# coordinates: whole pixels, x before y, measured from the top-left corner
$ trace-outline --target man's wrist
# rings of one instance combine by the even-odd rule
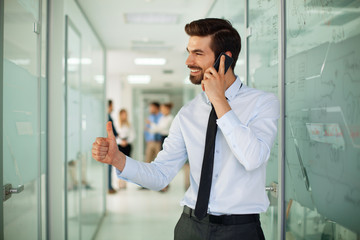
[[[112,165],[116,168],[122,172],[124,169],[126,161],[126,157],[123,153],[119,151],[116,155],[112,162]]]
[[[229,111],[231,110],[231,108],[225,97],[213,102],[212,103],[215,109],[218,119],[222,117],[224,115]]]

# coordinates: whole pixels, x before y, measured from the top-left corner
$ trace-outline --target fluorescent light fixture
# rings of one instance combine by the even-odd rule
[[[95,75],[94,78],[97,83],[102,84],[104,83],[104,75]]]
[[[164,58],[136,58],[134,61],[135,64],[138,65],[164,65],[166,63],[166,59]]]
[[[78,65],[80,63],[80,59],[78,58],[69,58],[68,60],[68,64],[73,65]],[[88,58],[82,58],[81,60],[81,64],[86,65],[88,65],[92,63],[92,59]]]
[[[176,24],[178,21],[178,14],[158,13],[126,13],[125,15],[125,19],[126,23],[137,24]]]
[[[127,77],[128,83],[133,84],[146,84],[150,83],[151,79],[151,76],[149,75],[128,75]]]

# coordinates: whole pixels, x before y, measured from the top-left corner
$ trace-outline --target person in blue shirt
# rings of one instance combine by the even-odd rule
[[[97,138],[93,144],[92,153],[95,160],[115,166],[119,177],[136,183],[154,190],[160,190],[170,182],[180,170],[188,159],[190,166],[190,186],[180,204],[183,206],[183,212],[175,228],[174,240],[203,240],[208,239],[221,240],[225,239],[258,240],[265,239],[261,226],[259,214],[267,210],[269,202],[265,188],[267,162],[277,134],[277,124],[280,113],[279,101],[275,95],[246,86],[234,72],[236,63],[241,49],[241,39],[239,34],[229,21],[223,19],[207,18],[194,21],[185,26],[185,30],[189,37],[187,48],[188,56],[185,63],[189,69],[191,82],[202,87],[203,91],[191,101],[182,107],[174,119],[162,150],[152,163],[143,163],[126,156],[118,150],[110,121],[106,126],[108,138]],[[227,72],[225,72],[225,56],[221,56],[220,64],[218,72],[213,66],[216,59],[223,52],[234,60]],[[204,167],[209,165],[213,164],[212,171]],[[204,186],[209,187],[204,191]]]
[[[149,104],[149,111],[150,115],[148,117],[146,121],[145,136],[146,145],[145,154],[145,162],[148,163],[152,162],[154,160],[161,149],[161,140],[162,138],[160,134],[156,133],[151,133],[149,130],[151,126],[151,124],[157,124],[162,116],[160,112],[160,104],[157,102],[153,102]]]

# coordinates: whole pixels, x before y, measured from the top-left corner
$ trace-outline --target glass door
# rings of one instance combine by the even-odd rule
[[[4,16],[3,49],[3,58],[1,63],[3,67],[2,106],[2,150],[1,154],[3,169],[2,175],[3,187],[3,220],[2,224],[3,230],[1,238],[8,239],[40,239],[45,238],[45,230],[44,225],[45,188],[43,183],[45,179],[45,164],[46,148],[44,144],[45,133],[46,99],[45,76],[41,77],[41,52],[42,36],[40,31],[42,8],[40,0],[27,1],[23,0],[5,0],[3,11]]]
[[[65,115],[66,143],[65,145],[66,159],[65,163],[66,175],[65,179],[66,183],[66,200],[65,204],[66,208],[66,233],[68,239],[81,239],[81,229],[80,225],[81,219],[81,194],[82,164],[83,166],[81,147],[81,85],[80,87],[81,79],[81,40],[79,32],[67,15],[66,18],[66,59],[65,72],[66,106]]]

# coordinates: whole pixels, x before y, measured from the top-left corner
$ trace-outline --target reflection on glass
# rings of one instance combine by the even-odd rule
[[[248,43],[249,51],[249,57],[248,61],[249,67],[249,86],[269,92],[271,92],[278,96],[278,1],[273,0],[273,1],[264,0],[262,1],[249,1],[249,13],[248,17],[250,26],[253,31]],[[279,239],[277,230],[278,228],[278,204],[277,195],[269,191],[268,196],[270,201],[270,205],[267,211],[261,215],[261,223],[266,239],[273,240]],[[267,164],[266,186],[270,186],[274,183],[278,183],[278,141],[276,140],[271,150],[271,154]]]
[[[82,73],[81,84],[81,118],[79,124],[81,131],[82,173],[82,185],[83,183],[81,198],[81,239],[85,240],[93,239],[96,230],[104,213],[104,173],[103,171],[104,165],[93,160],[91,156],[91,149],[93,141],[96,137],[104,135],[105,124],[104,93],[105,82],[104,73],[104,51],[98,41],[91,41],[87,38],[82,41],[83,46],[82,54],[82,58],[91,60],[81,64]]]
[[[67,175],[67,234],[69,239],[93,239],[97,228],[104,213],[104,166],[96,161],[92,160],[91,153],[92,144],[95,138],[104,135],[105,118],[104,99],[104,89],[105,85],[104,68],[104,50],[94,35],[88,36],[89,32],[83,32],[82,28],[77,28],[73,22],[69,21],[67,33],[67,78],[66,85],[67,93],[66,118],[67,134],[66,142],[67,150],[67,159],[66,163]]]
[[[81,67],[80,61],[81,57],[81,41],[80,34],[69,19],[67,18],[68,22],[67,27],[67,42],[66,77],[66,164],[65,168],[67,171],[67,187],[66,201],[67,221],[67,235],[68,239],[79,239],[80,233],[80,222],[81,218],[80,205],[80,196],[82,175],[81,172],[82,163],[81,140],[81,136],[80,121],[81,117],[80,113],[81,109],[81,91],[80,87]]]
[[[285,146],[285,184],[286,218],[286,239],[358,239],[360,232],[360,163],[360,134],[360,80],[360,53],[359,49],[360,35],[360,13],[353,10],[359,7],[359,1],[329,1],[325,4],[317,1],[294,1],[286,3],[286,80],[285,89],[286,93]]]

